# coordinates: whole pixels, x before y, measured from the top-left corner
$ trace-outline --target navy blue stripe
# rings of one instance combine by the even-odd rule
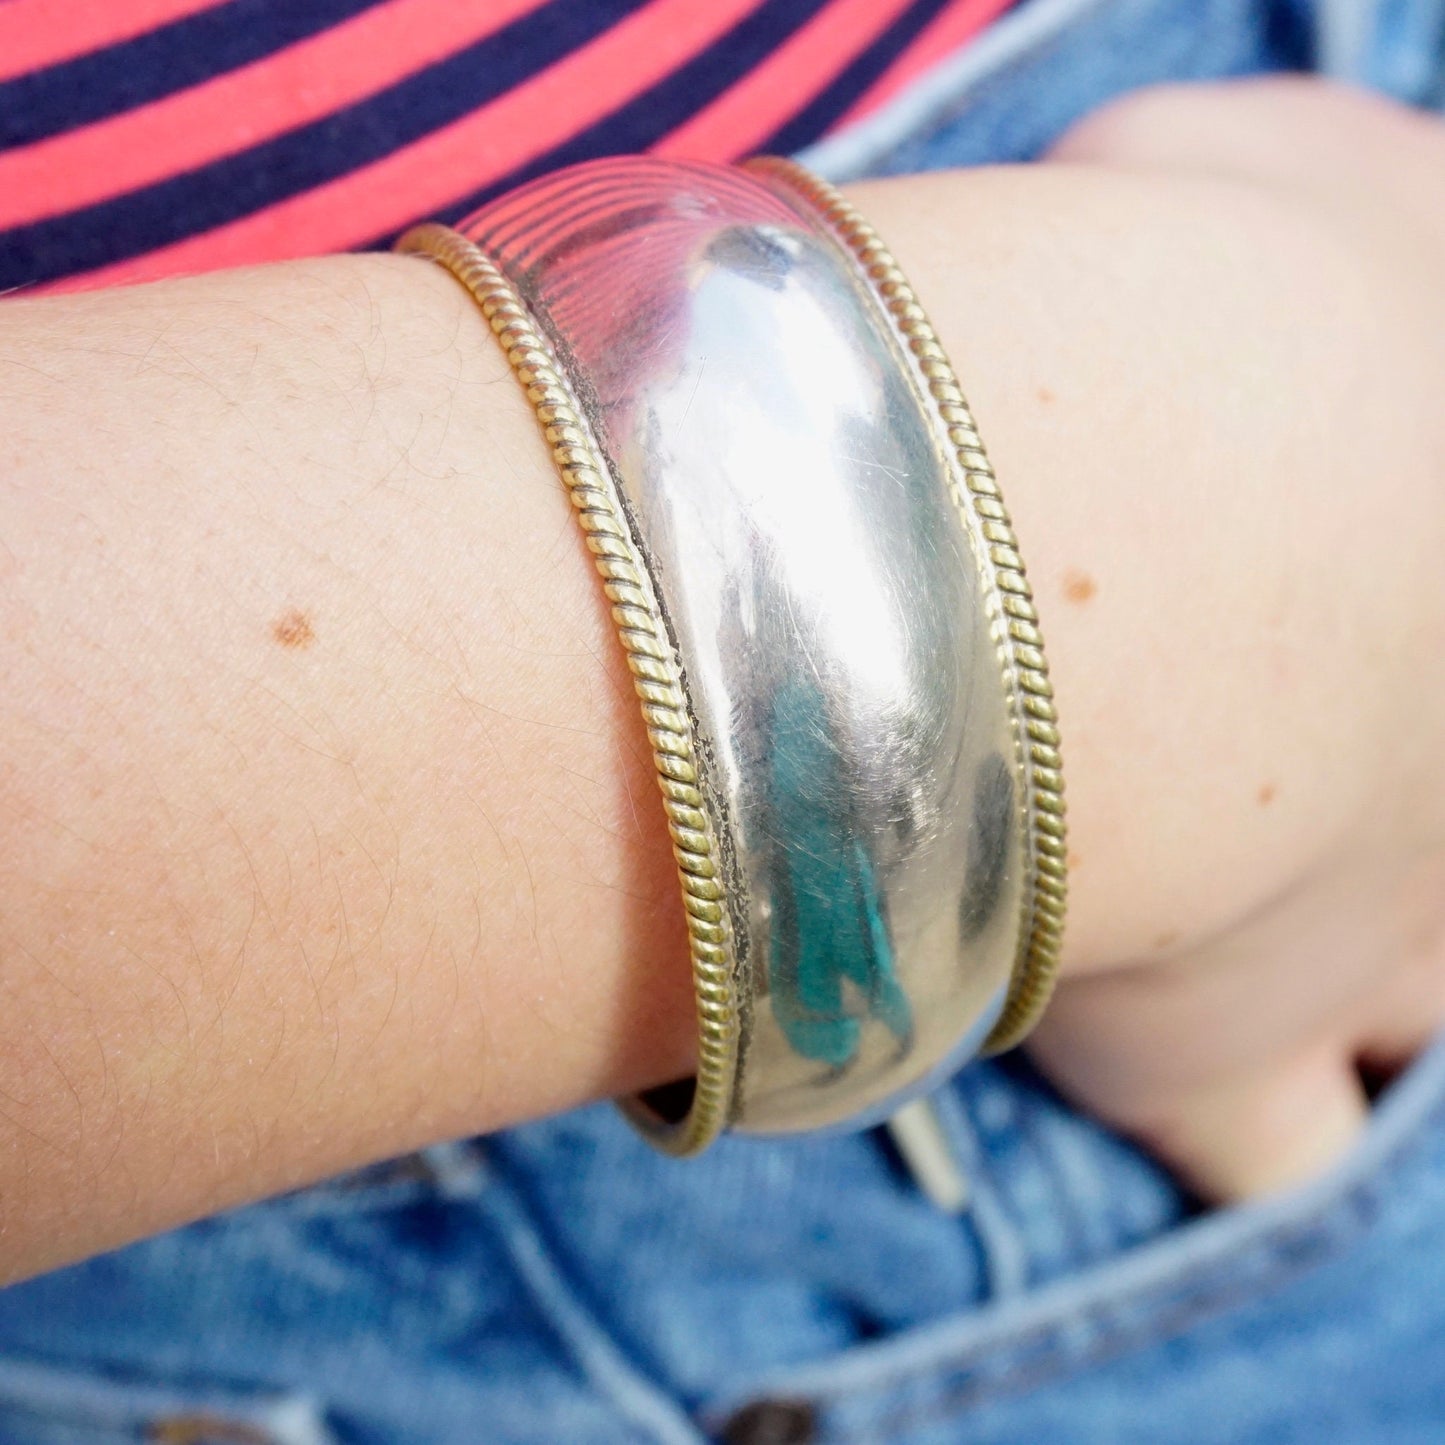
[[[435,218],[453,224],[490,200],[536,177],[591,158],[641,152],[680,125],[752,71],[832,0],[767,0],[713,46],[594,125],[526,165],[445,207]],[[369,249],[389,245],[405,226],[392,235],[378,237]]]
[[[555,0],[497,32],[360,102],[242,152],[109,200],[0,232],[0,289],[47,281],[136,256],[220,226],[359,169],[452,122],[534,76],[539,69],[592,40],[637,8],[641,0]]]
[[[302,3],[278,4],[273,0],[231,0],[227,3],[177,20],[129,40],[0,83],[0,149],[31,143],[135,108],[240,67],[322,31],[377,4],[380,0],[306,0]]]
[[[918,0],[869,47],[862,52],[790,120],[772,134],[762,148],[765,153],[788,155],[817,140],[864,95],[930,22],[949,4],[951,0]]]

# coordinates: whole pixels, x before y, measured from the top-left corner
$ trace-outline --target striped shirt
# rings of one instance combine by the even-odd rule
[[[4,0],[0,5],[0,289],[115,284],[290,257],[382,246],[418,218],[457,220],[494,195],[558,166],[601,155],[634,152],[710,160],[796,150],[874,111],[1009,8],[1007,0],[170,0]]]

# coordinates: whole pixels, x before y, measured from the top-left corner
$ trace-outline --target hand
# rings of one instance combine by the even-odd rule
[[[1209,1200],[1230,1200],[1297,1183],[1328,1167],[1354,1140],[1369,1107],[1361,1077],[1396,1071],[1445,1023],[1445,799],[1441,691],[1445,429],[1435,392],[1445,374],[1445,126],[1377,99],[1310,82],[1276,81],[1141,92],[1087,119],[1056,148],[1055,162],[1165,176],[1211,176],[1288,207],[1318,234],[1298,273],[1301,288],[1344,268],[1345,286],[1318,284],[1312,305],[1346,319],[1333,331],[1342,352],[1356,345],[1368,354],[1319,360],[1335,374],[1363,373],[1343,407],[1281,399],[1273,486],[1265,469],[1259,517],[1248,476],[1220,475],[1204,506],[1233,512],[1213,528],[1218,573],[1258,605],[1252,625],[1222,617],[1213,660],[1235,683],[1189,675],[1212,651],[1184,646],[1185,670],[1142,651],[1135,664],[1143,716],[1159,711],[1159,690],[1174,689],[1173,706],[1203,715],[1216,741],[1204,753],[1170,752],[1168,738],[1137,738],[1138,768],[1100,772],[1086,755],[1076,802],[1080,915],[1063,982],[1031,1049],[1043,1068],[1076,1101],[1145,1143]],[[1093,625],[1137,637],[1143,596],[1105,566],[1091,572]],[[1101,895],[1092,885],[1100,848],[1121,848],[1134,864],[1135,898],[1114,874]],[[1149,826],[1151,788],[1200,799],[1163,833]],[[1349,530],[1332,527],[1311,491],[1347,488],[1355,498]],[[1296,434],[1309,428],[1325,441],[1323,461],[1303,476]],[[1068,653],[1057,648],[1063,721],[1070,724]],[[1265,587],[1242,570],[1262,561],[1275,571]],[[1354,705],[1325,705],[1339,690],[1356,693]],[[1130,815],[1151,851],[1135,854]],[[1368,321],[1349,323],[1362,290]],[[1138,521],[1123,520],[1123,531],[1138,544]],[[1176,586],[1191,579],[1175,556]]]

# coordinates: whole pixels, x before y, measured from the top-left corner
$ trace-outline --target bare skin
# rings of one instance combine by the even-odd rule
[[[420,261],[352,256],[94,295],[6,302],[0,314],[0,998],[0,1274],[16,1277],[368,1160],[678,1076],[691,1065],[692,1022],[679,907],[643,734],[585,549],[524,400],[460,287]],[[1444,574],[1445,138],[1435,124],[1317,86],[1283,84],[1142,96],[1087,122],[1048,165],[859,186],[856,197],[909,269],[969,389],[1024,540],[1055,667],[1066,739],[1076,867],[1065,981],[1034,1047],[1043,1066],[1081,1103],[1142,1138],[1210,1198],[1233,1199],[1308,1178],[1350,1144],[1366,1111],[1354,1061],[1397,1067],[1445,1020]]]

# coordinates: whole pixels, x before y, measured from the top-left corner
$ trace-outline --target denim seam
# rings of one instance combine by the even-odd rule
[[[1318,1221],[1313,1240],[1300,1240],[1282,1257],[1254,1265],[1257,1272],[1218,1282],[1197,1282],[1177,1291],[1178,1300],[1152,1308],[1144,1324],[1118,1324],[1110,1317],[1129,1304],[1126,1297],[1071,1316],[1067,1326],[1090,1336],[1091,1342],[1080,1346],[1067,1340],[1058,1320],[1023,1328],[1007,1345],[1007,1360],[993,1359],[949,1372],[958,1375],[957,1383],[933,1381],[938,1396],[925,1406],[885,1408],[863,1431],[846,1427],[829,1431],[827,1438],[856,1445],[893,1445],[904,1431],[921,1428],[954,1416],[962,1409],[1026,1393],[1067,1374],[1095,1368],[1142,1346],[1183,1335],[1198,1325],[1251,1300],[1261,1298],[1341,1255],[1378,1214],[1363,1206],[1345,1223]]]
[[[705,1439],[675,1400],[626,1358],[617,1342],[576,1296],[525,1208],[499,1173],[478,1201],[478,1209],[492,1218],[498,1237],[520,1279],[524,1281],[539,1312],[548,1320],[561,1342],[583,1373],[635,1428],[646,1433],[631,1438],[654,1441],[661,1445],[704,1445]]]
[[[144,1427],[156,1435],[156,1427],[184,1418],[207,1418],[229,1422],[266,1435],[273,1445],[335,1445],[335,1436],[326,1421],[324,1408],[310,1393],[292,1390],[258,1389],[251,1394],[215,1387],[177,1388],[94,1368],[78,1369],[73,1363],[0,1355],[0,1407],[18,1410],[50,1427],[83,1429],[133,1438],[133,1432]]]
[[[1253,1271],[1225,1281],[1205,1281],[1177,1291],[1182,1297],[1173,1307],[1153,1308],[1146,1324],[1120,1325],[1112,1318],[1131,1304],[1127,1293],[1069,1315],[1025,1324],[986,1343],[992,1352],[972,1364],[951,1366],[936,1360],[898,1373],[885,1385],[841,1385],[831,1391],[763,1391],[776,1398],[804,1398],[823,1408],[869,1391],[899,1393],[921,1376],[935,1397],[927,1405],[882,1407],[867,1427],[829,1426],[818,1439],[858,1445],[892,1445],[907,1433],[953,1417],[962,1409],[1023,1394],[1052,1381],[1065,1372],[1074,1373],[1101,1365],[1146,1343],[1173,1337],[1236,1305],[1268,1293],[1336,1256],[1373,1216],[1362,1209],[1347,1227],[1317,1219],[1313,1249],[1281,1251],[1287,1257],[1253,1265]],[[1064,1339],[1065,1331],[1087,1333],[1092,1342],[1082,1345]]]
[[[961,1160],[969,1188],[968,1215],[982,1255],[985,1284],[990,1299],[1021,1298],[1027,1290],[1031,1261],[1027,1241],[995,1184],[986,1163],[986,1152],[968,1106],[956,1089],[946,1087],[933,1097],[938,1117]]]

